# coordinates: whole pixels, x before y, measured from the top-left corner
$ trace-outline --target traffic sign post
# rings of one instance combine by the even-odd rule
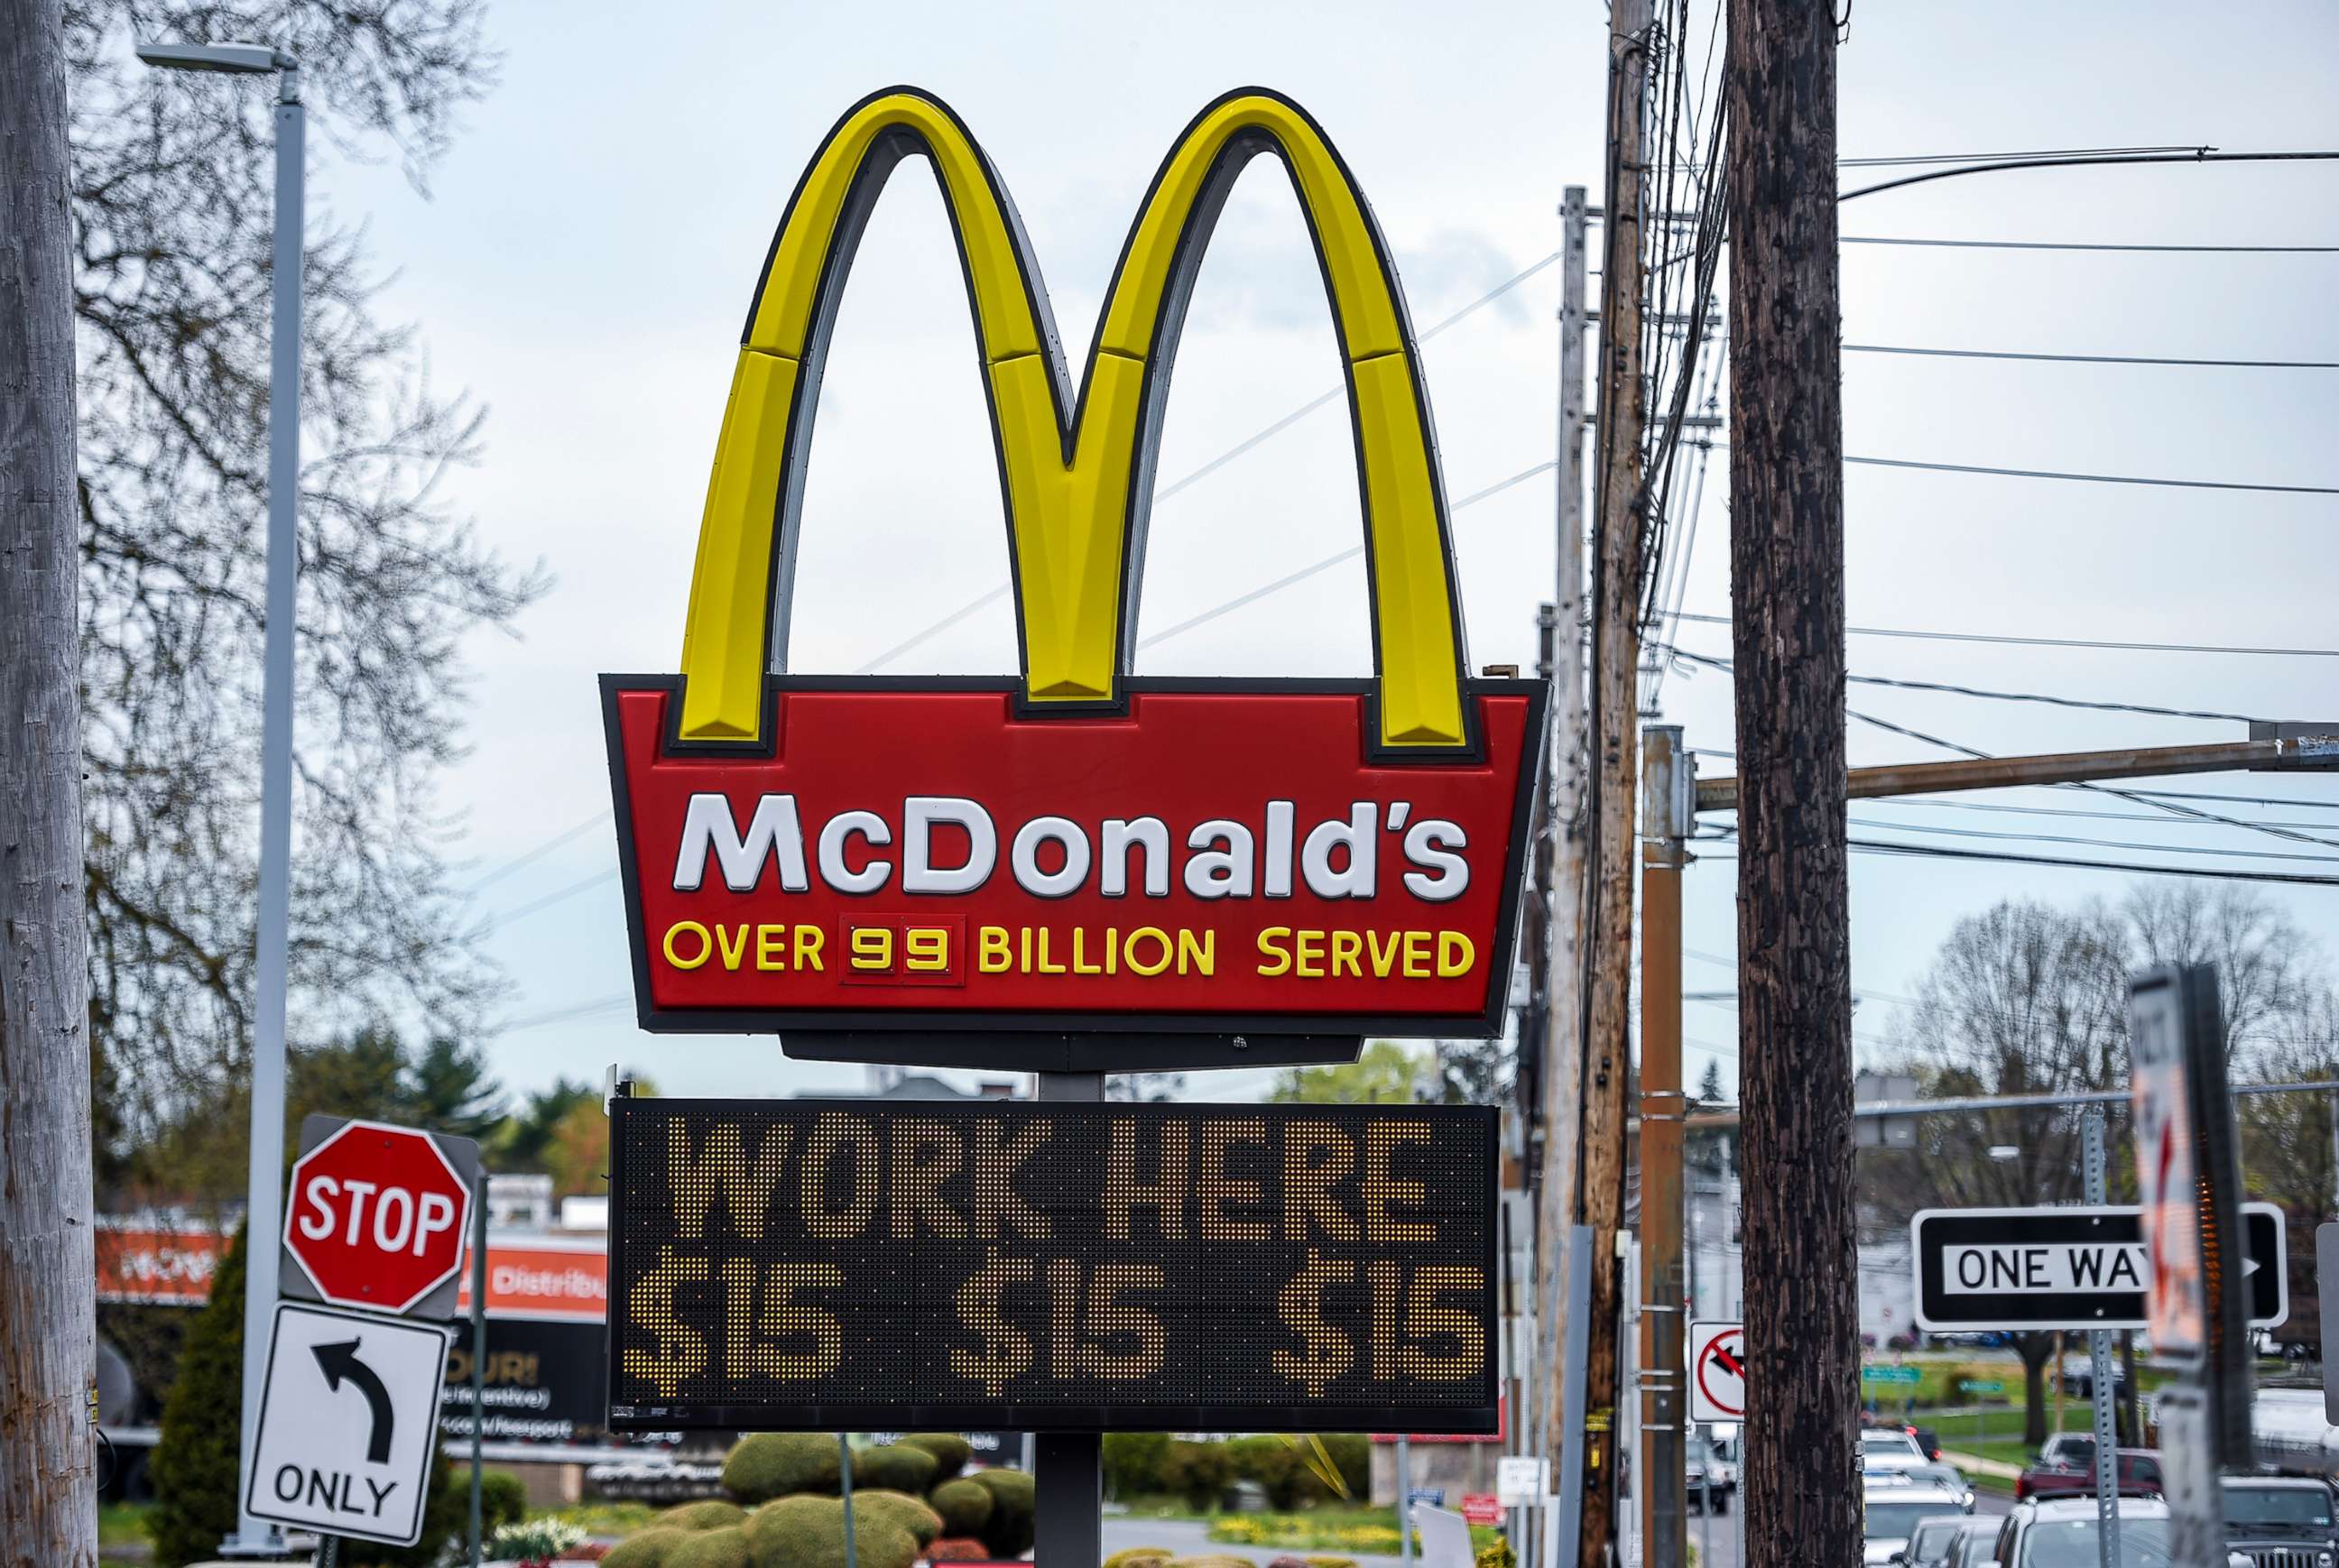
[[[1691,1419],[1693,1423],[1738,1422],[1744,1420],[1745,1378],[1742,1322],[1732,1320],[1699,1320],[1690,1324],[1691,1368]]]
[[[474,1140],[370,1121],[312,1114],[302,1121],[301,1156],[293,1167],[282,1236],[281,1292],[288,1297],[377,1312],[439,1318],[454,1317],[480,1160]]]
[[[280,1302],[276,1311],[245,1507],[252,1516],[332,1534],[408,1547],[419,1541],[437,1441],[438,1418],[449,1335],[443,1326]]]
[[[1917,1323],[1929,1332],[2138,1329],[2147,1327],[2148,1298],[2155,1280],[2142,1209],[2134,1206],[2093,1205],[2021,1208],[1923,1210],[1910,1220]],[[2249,1320],[2254,1326],[2275,1326],[2288,1317],[2284,1213],[2274,1204],[2254,1203],[2241,1206],[2245,1246],[2241,1269]]]

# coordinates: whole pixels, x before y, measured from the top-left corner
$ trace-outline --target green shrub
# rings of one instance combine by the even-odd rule
[[[1354,1558],[1326,1554],[1309,1554],[1303,1559],[1309,1564],[1309,1568],[1359,1568]]]
[[[751,1554],[746,1530],[737,1525],[694,1531],[666,1553],[659,1568],[751,1568]]]
[[[652,1527],[670,1527],[691,1531],[706,1531],[744,1525],[747,1512],[737,1504],[723,1499],[709,1498],[686,1503],[666,1509],[656,1515]]]
[[[938,1513],[919,1498],[899,1492],[879,1489],[865,1491],[856,1488],[853,1502],[856,1524],[872,1520],[908,1532],[922,1547],[940,1534],[943,1522]]]
[[[661,1527],[643,1531],[628,1536],[609,1551],[601,1560],[603,1568],[666,1568],[675,1549],[691,1539],[691,1533],[677,1529]]]
[[[1167,1562],[1166,1568],[1257,1568],[1253,1560],[1232,1554],[1208,1553],[1171,1558]]]
[[[936,1480],[940,1466],[936,1455],[922,1448],[904,1445],[880,1445],[856,1451],[853,1457],[856,1492],[861,1486],[922,1495]]]
[[[837,1440],[830,1435],[798,1433],[764,1433],[749,1435],[734,1447],[723,1464],[722,1485],[737,1501],[751,1505],[802,1493],[835,1494],[841,1482]]]
[[[1267,1492],[1271,1505],[1278,1511],[1289,1512],[1305,1501],[1327,1494],[1325,1486],[1310,1471],[1299,1452],[1279,1436],[1259,1435],[1233,1438],[1222,1445],[1232,1479],[1255,1482]]]
[[[1198,1511],[1208,1509],[1214,1504],[1232,1476],[1231,1462],[1224,1446],[1215,1443],[1200,1443],[1173,1440],[1161,1465],[1162,1483],[1170,1490],[1182,1495]]]
[[[906,1435],[901,1441],[902,1445],[917,1448],[933,1455],[939,1465],[934,1479],[938,1482],[958,1475],[972,1459],[972,1448],[967,1438],[954,1433],[922,1433]]]
[[[1176,1554],[1172,1549],[1162,1547],[1139,1546],[1120,1550],[1105,1558],[1102,1568],[1138,1568],[1143,1564],[1160,1565]]]
[[[483,1539],[492,1536],[499,1528],[525,1521],[528,1509],[525,1484],[518,1475],[506,1470],[486,1469],[481,1476],[481,1513]],[[465,1490],[466,1514],[465,1528],[468,1533],[468,1466],[460,1478]]]
[[[844,1543],[844,1506],[840,1499],[801,1495],[784,1498],[756,1510],[746,1524],[752,1568],[846,1568]],[[921,1550],[911,1533],[875,1517],[855,1514],[855,1568],[913,1568]]]
[[[1517,1561],[1513,1549],[1506,1539],[1498,1538],[1488,1544],[1478,1549],[1475,1554],[1475,1568],[1517,1568]]]
[[[210,1297],[187,1331],[176,1378],[162,1409],[159,1440],[149,1464],[157,1501],[145,1524],[160,1568],[215,1559],[221,1541],[237,1526],[243,1305],[246,1267],[244,1231],[238,1228],[214,1271]]]
[[[928,1504],[941,1517],[945,1530],[953,1536],[978,1536],[993,1510],[992,1493],[972,1478],[962,1477],[943,1482],[928,1494]]]
[[[1166,1433],[1112,1433],[1101,1438],[1102,1482],[1106,1494],[1116,1498],[1130,1498],[1171,1490],[1163,1478],[1162,1469],[1172,1442]]]
[[[981,1533],[995,1558],[1015,1558],[1032,1547],[1034,1522],[1034,1488],[1032,1476],[1021,1471],[1002,1468],[977,1471],[972,1478],[992,1494],[993,1509]]]

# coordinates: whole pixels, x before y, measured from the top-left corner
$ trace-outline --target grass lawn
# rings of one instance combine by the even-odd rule
[[[100,1547],[141,1543],[146,1541],[144,1521],[153,1505],[147,1503],[113,1503],[101,1504],[98,1513],[98,1536]]]
[[[640,1502],[597,1502],[574,1504],[550,1510],[528,1510],[529,1519],[550,1517],[567,1523],[593,1536],[621,1536],[643,1527],[662,1507]]]

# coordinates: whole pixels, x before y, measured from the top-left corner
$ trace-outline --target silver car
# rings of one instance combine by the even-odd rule
[[[1965,1506],[1961,1496],[1939,1485],[1917,1483],[1903,1474],[1892,1476],[1890,1484],[1874,1481],[1863,1487],[1864,1564],[1880,1566],[1904,1559],[1917,1525],[1929,1518],[1963,1516]]]

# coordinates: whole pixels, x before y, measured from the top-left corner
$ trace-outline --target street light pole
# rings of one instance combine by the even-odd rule
[[[285,1108],[290,840],[291,836],[303,242],[305,122],[296,58],[265,44],[140,44],[139,58],[161,68],[276,75],[274,187],[261,827],[247,1214],[242,1421],[236,1532],[221,1548],[227,1556],[276,1555],[282,1547],[276,1527],[250,1514],[247,1505],[278,1280]]]

